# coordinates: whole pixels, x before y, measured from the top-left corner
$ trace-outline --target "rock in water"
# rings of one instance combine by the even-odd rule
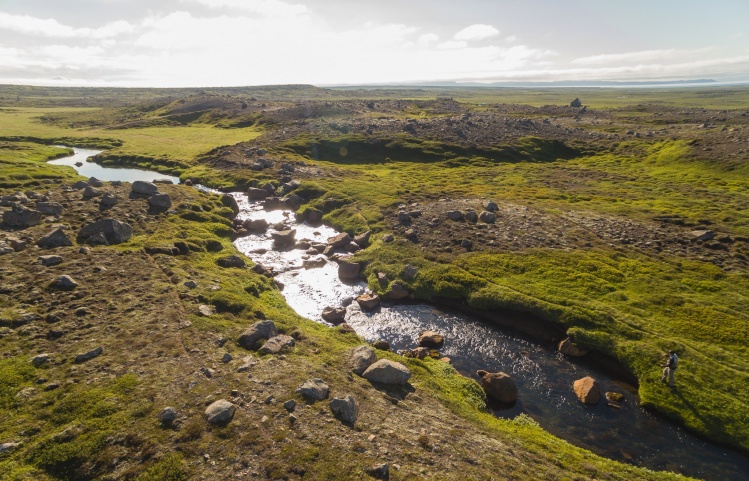
[[[333,237],[328,238],[327,243],[335,248],[343,247],[349,244],[352,240],[349,234],[344,232]]]
[[[378,295],[373,293],[369,293],[358,296],[356,299],[362,310],[366,310],[370,311],[376,309],[380,304],[380,300]]]
[[[326,307],[322,312],[321,318],[326,321],[336,325],[341,323],[345,321],[346,309],[342,307],[336,308],[330,307]]]
[[[373,349],[370,346],[362,345],[353,349],[350,356],[349,363],[353,372],[361,376],[371,365],[377,361],[377,357]]]
[[[258,322],[249,327],[240,337],[238,341],[241,346],[247,349],[254,349],[256,344],[260,340],[267,340],[279,334],[273,321],[267,320]]]
[[[79,243],[82,239],[85,242],[94,237],[104,235],[108,244],[119,244],[125,242],[131,238],[133,234],[133,228],[128,224],[115,219],[104,219],[88,224],[81,228],[78,233]]]
[[[579,357],[583,356],[588,353],[588,350],[580,347],[573,343],[573,342],[569,337],[559,342],[558,347],[558,351],[564,355],[574,357]]]
[[[444,337],[440,334],[436,332],[430,331],[423,331],[419,337],[419,345],[424,347],[433,348],[440,348],[444,343]]]
[[[386,384],[402,385],[407,383],[411,376],[411,371],[405,365],[385,359],[383,359],[374,363],[367,368],[361,376],[372,382]]]
[[[351,256],[345,256],[337,259],[338,267],[338,274],[340,279],[345,280],[355,279],[359,277],[360,271],[360,264],[356,262],[351,261]]]
[[[358,407],[352,395],[348,395],[343,398],[335,398],[331,400],[330,407],[335,416],[341,420],[351,425],[354,424],[358,416]]]
[[[574,381],[573,386],[573,390],[580,401],[587,404],[597,404],[600,399],[600,389],[599,385],[595,379],[589,376],[584,377],[584,378]]]
[[[476,372],[481,378],[481,385],[487,395],[491,398],[503,403],[513,403],[516,401],[518,392],[517,387],[513,379],[507,374],[503,372],[492,373],[482,370]]]
[[[232,420],[236,410],[236,406],[227,400],[218,400],[207,407],[205,411],[205,415],[208,422],[212,424],[226,424]]]

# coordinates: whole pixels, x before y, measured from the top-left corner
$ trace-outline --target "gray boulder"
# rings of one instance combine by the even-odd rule
[[[63,258],[58,255],[44,255],[37,258],[42,265],[46,267],[54,266],[63,263]]]
[[[243,332],[238,341],[241,346],[247,349],[254,349],[257,342],[261,340],[267,340],[279,334],[273,321],[266,320],[255,323]]]
[[[37,243],[38,246],[42,248],[55,248],[65,246],[72,246],[72,242],[69,238],[64,232],[62,228],[58,228],[41,237]]]
[[[327,243],[335,248],[343,247],[349,244],[352,240],[349,234],[344,232],[333,237],[327,238]]]
[[[457,221],[463,219],[464,216],[462,212],[457,210],[452,210],[454,211],[448,211],[447,213],[447,217],[452,220]]]
[[[71,278],[71,277],[67,275],[63,275],[56,278],[50,285],[50,287],[62,290],[71,290],[75,289],[79,284]]]
[[[253,201],[266,199],[270,195],[267,190],[258,188],[250,187],[247,192],[248,200]]]
[[[131,238],[133,234],[133,228],[128,224],[115,219],[103,219],[98,221],[88,224],[81,228],[78,233],[78,237],[79,241],[87,241],[99,234],[105,237],[108,244],[119,244],[125,242]]]
[[[411,376],[411,371],[405,365],[385,359],[381,359],[368,367],[361,376],[371,382],[383,384],[402,385],[407,383]]]
[[[172,425],[177,418],[177,414],[176,410],[172,407],[167,407],[160,411],[157,417],[160,422],[164,425]]]
[[[216,261],[219,266],[226,268],[244,268],[246,265],[245,261],[238,255],[231,255],[224,257],[220,258]]]
[[[3,213],[2,220],[7,225],[17,227],[28,227],[36,225],[42,222],[44,215],[37,210],[33,210],[21,205],[14,205],[11,209]]]
[[[81,353],[75,356],[74,361],[76,363],[81,363],[93,359],[97,357],[103,353],[103,347],[98,347],[85,353]]]
[[[158,193],[158,187],[154,184],[150,182],[142,181],[133,181],[131,192],[134,194],[145,196],[150,196],[154,194]]]
[[[369,230],[367,231],[354,237],[353,241],[359,246],[362,248],[366,248],[369,244],[370,239],[371,235],[371,231]]]
[[[295,392],[299,394],[306,399],[313,402],[322,400],[328,397],[329,389],[329,385],[321,379],[311,379],[306,381],[300,386],[299,386]]]
[[[349,364],[353,373],[361,376],[371,365],[377,361],[377,357],[372,347],[365,345],[361,345],[352,350],[349,360]]]
[[[46,215],[53,215],[58,216],[62,214],[63,209],[61,204],[53,202],[38,202],[36,207],[39,212]]]
[[[495,223],[496,219],[496,215],[492,212],[486,211],[482,211],[479,217],[481,221],[488,224],[492,224]]]
[[[492,212],[496,212],[500,209],[497,203],[493,201],[487,201],[483,203],[483,206],[486,211]]]
[[[219,400],[214,402],[206,408],[205,413],[207,421],[211,424],[226,424],[232,420],[236,410],[236,406],[232,403],[226,400]]]
[[[100,196],[104,193],[100,190],[95,188],[89,185],[84,189],[83,196],[84,199],[87,199]]]
[[[152,211],[165,211],[171,207],[171,201],[169,195],[164,193],[157,193],[150,196],[147,201]]]
[[[270,338],[259,350],[260,353],[265,354],[279,354],[291,350],[295,345],[295,339],[290,336],[281,334]]]
[[[355,423],[358,416],[358,407],[353,396],[348,395],[343,398],[335,398],[330,401],[330,406],[331,410],[336,417],[346,423],[352,425]]]
[[[360,264],[356,262],[351,261],[351,256],[347,256],[343,257],[339,257],[337,260],[338,266],[338,274],[340,279],[345,280],[355,279],[359,277],[360,271]]]
[[[220,199],[221,203],[226,207],[230,207],[236,217],[239,213],[240,209],[238,204],[235,198],[231,195],[227,194],[223,194]]]
[[[102,185],[104,185],[102,181],[92,176],[92,177],[89,178],[87,182],[90,186],[99,188],[104,186]]]
[[[114,195],[110,193],[105,193],[102,197],[100,201],[100,208],[108,208],[112,207],[118,203],[119,199]]]
[[[295,229],[286,229],[281,231],[271,232],[271,236],[275,247],[284,247],[289,246],[294,244],[296,231]]]

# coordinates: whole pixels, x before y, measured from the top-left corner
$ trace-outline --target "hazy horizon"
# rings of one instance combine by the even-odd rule
[[[202,87],[308,84],[320,86],[360,86],[456,83],[475,84],[545,82],[655,82],[711,79],[719,83],[749,82],[749,34],[745,33],[749,2],[728,0],[709,5],[695,1],[627,2],[627,6],[589,0],[521,2],[478,0],[459,2],[414,0],[405,5],[394,0],[347,2],[340,0],[129,0],[88,0],[68,2],[7,0],[0,3],[0,83],[55,86]]]

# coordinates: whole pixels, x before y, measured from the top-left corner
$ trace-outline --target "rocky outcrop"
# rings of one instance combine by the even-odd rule
[[[584,377],[573,382],[573,390],[580,401],[587,404],[597,404],[600,399],[600,389],[599,385],[595,379],[589,376]]]
[[[115,219],[104,219],[88,224],[81,228],[78,233],[78,238],[79,242],[94,243],[99,243],[102,236],[108,244],[119,244],[125,242],[131,238],[133,234],[133,228],[128,224]]]
[[[490,373],[480,369],[476,374],[481,377],[481,385],[487,396],[499,402],[508,404],[516,402],[518,390],[514,380],[507,374],[503,372]]]
[[[257,342],[261,340],[267,340],[279,334],[273,321],[265,320],[266,321],[261,321],[254,324],[244,331],[238,340],[239,344],[246,349],[255,349]]]
[[[372,364],[363,372],[362,376],[371,382],[392,385],[402,385],[407,384],[411,376],[411,372],[405,365],[385,359],[382,359]]]

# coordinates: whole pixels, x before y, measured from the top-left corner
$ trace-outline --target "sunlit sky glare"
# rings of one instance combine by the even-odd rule
[[[0,83],[43,85],[193,87],[286,84],[340,85],[393,84],[442,82],[645,81],[707,79],[729,82],[749,82],[749,0],[223,0],[0,0]]]

